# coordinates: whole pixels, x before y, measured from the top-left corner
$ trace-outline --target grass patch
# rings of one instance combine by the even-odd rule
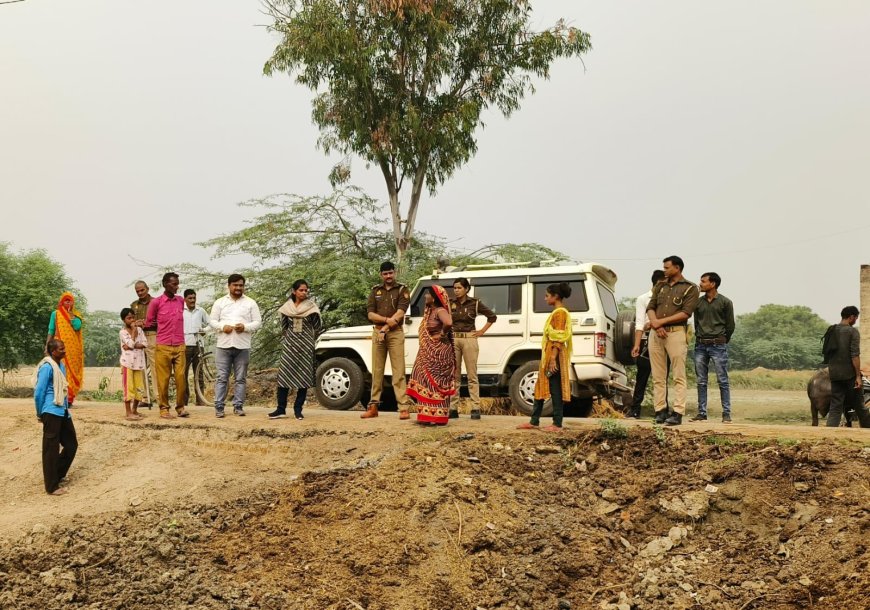
[[[794,391],[805,390],[809,380],[818,371],[814,370],[772,370],[761,368],[751,370],[729,371],[729,380],[731,388],[762,390],[790,390]],[[715,375],[710,375],[710,386],[715,385]]]
[[[790,447],[798,445],[801,441],[799,439],[780,437],[776,439],[777,444],[784,447]]]
[[[713,435],[703,437],[706,444],[720,446],[731,446],[735,444],[735,442],[732,438],[725,436]]]
[[[604,438],[613,439],[623,439],[628,437],[628,429],[625,425],[614,419],[604,419],[600,421],[601,434]]]

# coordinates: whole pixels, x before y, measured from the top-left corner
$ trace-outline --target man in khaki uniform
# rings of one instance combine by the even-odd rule
[[[146,336],[147,346],[145,350],[146,362],[153,374],[155,359],[156,340],[157,330],[156,324],[152,327],[145,327],[145,321],[147,313],[152,297],[149,292],[149,288],[146,282],[139,280],[134,285],[135,291],[138,298],[129,305],[133,311],[136,318],[136,326],[143,328]],[[150,409],[152,405],[152,380],[146,370],[145,380],[146,402],[140,405],[140,407],[146,407]]]
[[[669,256],[662,261],[665,280],[655,286],[647,308],[650,324],[650,333],[648,346],[654,386],[655,423],[680,426],[685,411],[687,394],[686,368],[687,348],[687,324],[699,301],[699,287],[682,276],[684,262],[679,256]],[[675,385],[673,413],[669,415],[666,401],[667,393],[668,359],[670,360]]]
[[[478,337],[482,336],[492,325],[497,319],[495,313],[478,299],[467,296],[470,284],[467,278],[459,278],[454,281],[453,287],[455,296],[450,305],[453,321],[454,347],[456,363],[456,386],[458,391],[461,381],[461,368],[464,360],[467,375],[469,396],[471,403],[471,419],[480,419],[480,408],[479,385],[477,371],[477,364],[479,352]],[[478,315],[484,315],[487,319],[486,324],[478,331],[475,327],[475,320]],[[458,418],[458,409],[451,408],[449,418]]]
[[[399,408],[399,419],[409,419],[410,402],[406,394],[406,386],[403,321],[410,304],[410,291],[406,286],[395,281],[395,266],[391,261],[384,261],[380,267],[380,275],[383,283],[372,288],[367,301],[367,317],[374,325],[372,340],[372,373],[371,396],[367,409],[361,416],[363,419],[377,417],[383,386],[386,357],[389,352],[392,372],[392,383]]]

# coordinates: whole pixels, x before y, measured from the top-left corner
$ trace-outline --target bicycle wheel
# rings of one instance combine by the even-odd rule
[[[194,390],[198,401],[208,406],[214,406],[214,396],[216,373],[216,369],[213,352],[207,352],[201,356],[196,368],[194,375]]]

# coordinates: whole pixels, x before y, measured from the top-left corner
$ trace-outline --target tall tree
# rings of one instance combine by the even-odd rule
[[[118,312],[98,310],[90,313],[87,317],[88,329],[84,336],[85,366],[92,367],[117,367],[121,351],[119,337],[119,331],[123,325]]]
[[[17,253],[11,250],[9,244],[0,242],[0,283],[4,288],[4,295],[0,302],[0,371],[12,370],[22,365],[35,363],[41,359],[46,339],[49,318],[63,292],[69,290],[76,293],[61,263],[52,259],[42,250],[34,250]],[[76,308],[84,312],[87,303],[77,294]]]
[[[739,369],[755,368],[759,366],[771,369],[809,369],[818,367],[821,362],[821,339],[828,325],[823,319],[806,306],[790,306],[774,304],[767,304],[762,306],[755,312],[738,316],[736,329],[729,348],[729,358],[733,367]]]
[[[476,153],[475,131],[484,125],[481,114],[493,106],[506,116],[518,109],[525,94],[534,92],[532,77],[548,78],[551,64],[558,58],[577,56],[591,49],[589,35],[560,20],[547,30],[535,31],[531,27],[532,11],[529,0],[264,0],[274,22],[271,27],[282,39],[263,69],[267,75],[286,71],[317,94],[313,103],[313,120],[321,130],[320,145],[325,150],[357,155],[380,169],[387,185],[394,246],[400,263],[410,247],[423,186],[431,193]],[[348,180],[349,167],[339,164],[331,175],[334,184]],[[411,191],[404,214],[399,195],[407,180]]]
[[[242,255],[253,260],[249,268],[238,270],[247,278],[248,292],[257,301],[263,312],[264,328],[256,334],[257,348],[253,354],[259,366],[271,365],[278,350],[279,332],[277,310],[289,296],[293,281],[302,277],[311,283],[312,296],[318,302],[326,327],[366,324],[366,300],[371,287],[379,281],[378,268],[380,261],[392,258],[394,253],[391,236],[386,223],[370,220],[383,217],[383,206],[357,189],[345,186],[326,196],[277,195],[240,204],[264,211],[243,229],[216,237],[198,245],[215,249],[215,258]],[[451,249],[445,239],[418,232],[401,273],[401,281],[412,285],[421,276],[432,273],[439,259],[446,259],[454,265],[490,262],[509,262],[546,259],[565,260],[564,254],[537,244],[500,244],[487,246],[472,254],[462,254]],[[219,296],[226,290],[226,274],[191,265],[180,265],[175,269],[183,277],[185,286],[212,287]]]

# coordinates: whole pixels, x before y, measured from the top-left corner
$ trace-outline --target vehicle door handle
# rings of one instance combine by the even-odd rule
[[[510,321],[509,319],[509,324],[519,324],[520,322],[520,320],[518,319],[511,319]]]

